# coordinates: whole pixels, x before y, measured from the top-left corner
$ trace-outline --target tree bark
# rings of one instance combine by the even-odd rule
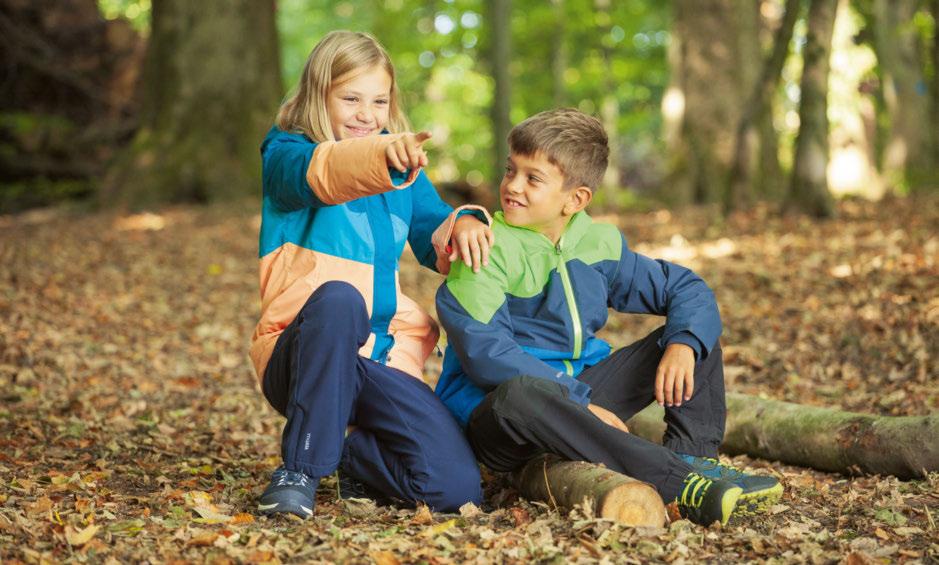
[[[776,136],[770,119],[767,125],[773,94],[782,71],[787,56],[794,29],[800,10],[801,0],[786,0],[783,18],[774,35],[771,54],[764,63],[760,76],[744,107],[744,111],[737,128],[725,210],[729,211],[735,209],[748,207],[753,199],[754,173],[759,170],[767,174],[780,173],[775,139],[769,136]],[[763,156],[762,163],[755,164],[756,142],[760,138],[760,152]],[[759,180],[765,186],[776,181],[765,177]],[[758,135],[757,128],[764,134]]]
[[[603,88],[605,93],[602,98],[600,112],[603,125],[608,137],[609,163],[602,180],[603,200],[608,203],[608,207],[614,210],[618,209],[618,194],[621,190],[620,159],[620,150],[617,133],[620,114],[619,101],[616,95],[616,85],[613,79],[612,63],[613,55],[609,46],[604,39],[609,36],[612,26],[612,18],[610,12],[610,0],[593,0],[598,22],[598,39],[600,43],[599,47],[604,64],[605,75]]]
[[[921,188],[927,183],[931,168],[929,150],[931,134],[927,129],[929,108],[928,99],[919,89],[924,79],[918,32],[911,21],[918,8],[919,0],[873,0],[875,39],[874,43],[883,87],[883,96],[889,120],[889,131],[882,158],[882,171],[890,187],[913,190]]]
[[[827,102],[831,46],[838,0],[811,0],[807,21],[808,30],[803,55],[804,62],[801,83],[801,96],[799,113],[800,125],[796,143],[793,171],[788,198],[789,206],[816,217],[831,217],[834,213],[834,207],[827,183],[827,170],[829,158]]]
[[[764,399],[748,395],[727,393],[728,414],[722,451],[730,455],[742,454],[825,471],[847,474],[890,474],[902,479],[922,477],[928,472],[939,471],[939,414],[920,417],[897,417],[862,414]],[[662,408],[654,404],[626,422],[632,433],[660,443],[665,429]]]
[[[564,461],[550,455],[531,460],[515,476],[519,491],[527,498],[544,502],[569,509],[587,500],[593,507],[597,516],[623,523],[630,526],[643,526],[662,527],[666,520],[666,510],[661,498],[651,485],[631,478],[598,465],[582,462]]]
[[[674,106],[681,109],[681,116],[665,116],[666,121],[679,121],[678,136],[669,136],[673,142],[669,148],[670,158],[668,177],[662,196],[670,204],[707,203],[724,204],[731,164],[735,129],[741,117],[741,101],[751,92],[758,72],[758,61],[752,54],[757,44],[758,4],[749,0],[678,0],[674,3],[673,38],[678,48],[669,53],[673,77],[668,96],[681,103]],[[664,104],[667,114],[671,105]]]
[[[259,144],[273,120],[281,94],[281,86],[274,0],[206,0],[198,3],[181,0],[153,0],[151,34],[142,79],[141,125],[133,143],[114,165],[105,182],[104,199],[137,208],[164,202],[226,200],[238,195],[259,194],[260,174]]]
[[[506,160],[509,152],[507,137],[511,127],[510,111],[511,107],[511,96],[509,62],[511,54],[511,0],[490,0],[490,18],[492,29],[491,64],[494,81],[494,90],[491,114],[493,133],[493,150],[494,166],[492,176],[493,188],[497,192],[502,179]]]

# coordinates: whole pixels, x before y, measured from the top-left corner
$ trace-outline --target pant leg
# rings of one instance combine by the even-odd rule
[[[677,406],[665,407],[666,430],[662,444],[675,452],[716,458],[724,434],[726,414],[722,354],[719,343],[706,358],[696,363],[694,373],[694,390],[690,399]],[[665,328],[659,328],[644,338],[615,352],[602,362],[581,372],[579,379],[592,387],[591,401],[617,414],[621,419],[626,420],[655,401],[655,385],[656,371],[663,353],[657,343]]]
[[[352,423],[358,427],[346,438],[341,469],[384,494],[411,502],[421,501],[436,511],[455,511],[466,502],[481,503],[482,496],[479,467],[462,431],[456,421],[426,384],[400,371],[360,357],[359,365],[363,384],[355,404]]]
[[[607,425],[586,408],[568,399],[566,390],[561,384],[523,375],[502,383],[472,412],[467,429],[469,440],[480,461],[496,470],[507,471],[520,467],[532,457],[545,452],[554,453],[568,460],[601,463],[612,469],[653,485],[665,501],[671,501],[678,495],[684,478],[693,469],[669,449]]]
[[[369,336],[370,326],[366,306],[361,294],[347,282],[332,281],[322,285],[314,292],[278,340],[265,372],[263,388],[265,396],[275,409],[287,418],[282,437],[282,459],[287,470],[301,471],[312,477],[321,477],[334,472],[340,460],[345,432],[361,385],[358,350]]]

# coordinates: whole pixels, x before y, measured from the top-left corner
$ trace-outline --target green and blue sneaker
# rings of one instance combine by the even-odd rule
[[[273,472],[271,481],[261,496],[258,507],[259,513],[266,515],[289,513],[305,518],[312,516],[315,502],[315,492],[319,481],[297,471],[288,471],[282,465]]]
[[[775,477],[748,474],[735,467],[720,463],[718,459],[678,454],[683,460],[692,466],[694,472],[709,479],[727,481],[742,489],[737,514],[744,515],[765,511],[771,506],[779,501],[783,492],[783,487]]]
[[[676,500],[681,516],[699,525],[708,526],[718,520],[722,525],[726,525],[734,511],[743,489],[728,482],[719,480],[712,480],[693,472],[688,474],[684,481],[681,492]]]

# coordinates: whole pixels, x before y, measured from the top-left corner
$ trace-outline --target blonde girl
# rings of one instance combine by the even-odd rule
[[[479,469],[459,427],[422,379],[422,366],[438,340],[437,325],[415,302],[400,292],[398,281],[399,259],[407,243],[422,265],[443,272],[458,258],[477,269],[486,263],[492,235],[485,210],[473,206],[455,211],[441,200],[425,174],[427,132],[412,133],[400,105],[394,69],[386,51],[371,35],[338,30],[325,36],[312,51],[294,93],[281,107],[276,122],[262,143],[263,198],[260,237],[261,317],[253,336],[250,353],[266,400],[287,419],[282,436],[282,461],[259,501],[261,514],[290,513],[305,517],[313,514],[315,490],[320,478],[339,470],[341,495],[426,503],[435,510],[452,511],[467,502],[481,502]]]

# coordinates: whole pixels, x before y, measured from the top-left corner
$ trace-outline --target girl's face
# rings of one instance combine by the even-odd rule
[[[334,136],[337,141],[352,138],[378,134],[385,128],[389,119],[390,97],[392,79],[385,69],[377,65],[363,71],[356,70],[339,77],[331,87],[327,97],[327,111]]]

